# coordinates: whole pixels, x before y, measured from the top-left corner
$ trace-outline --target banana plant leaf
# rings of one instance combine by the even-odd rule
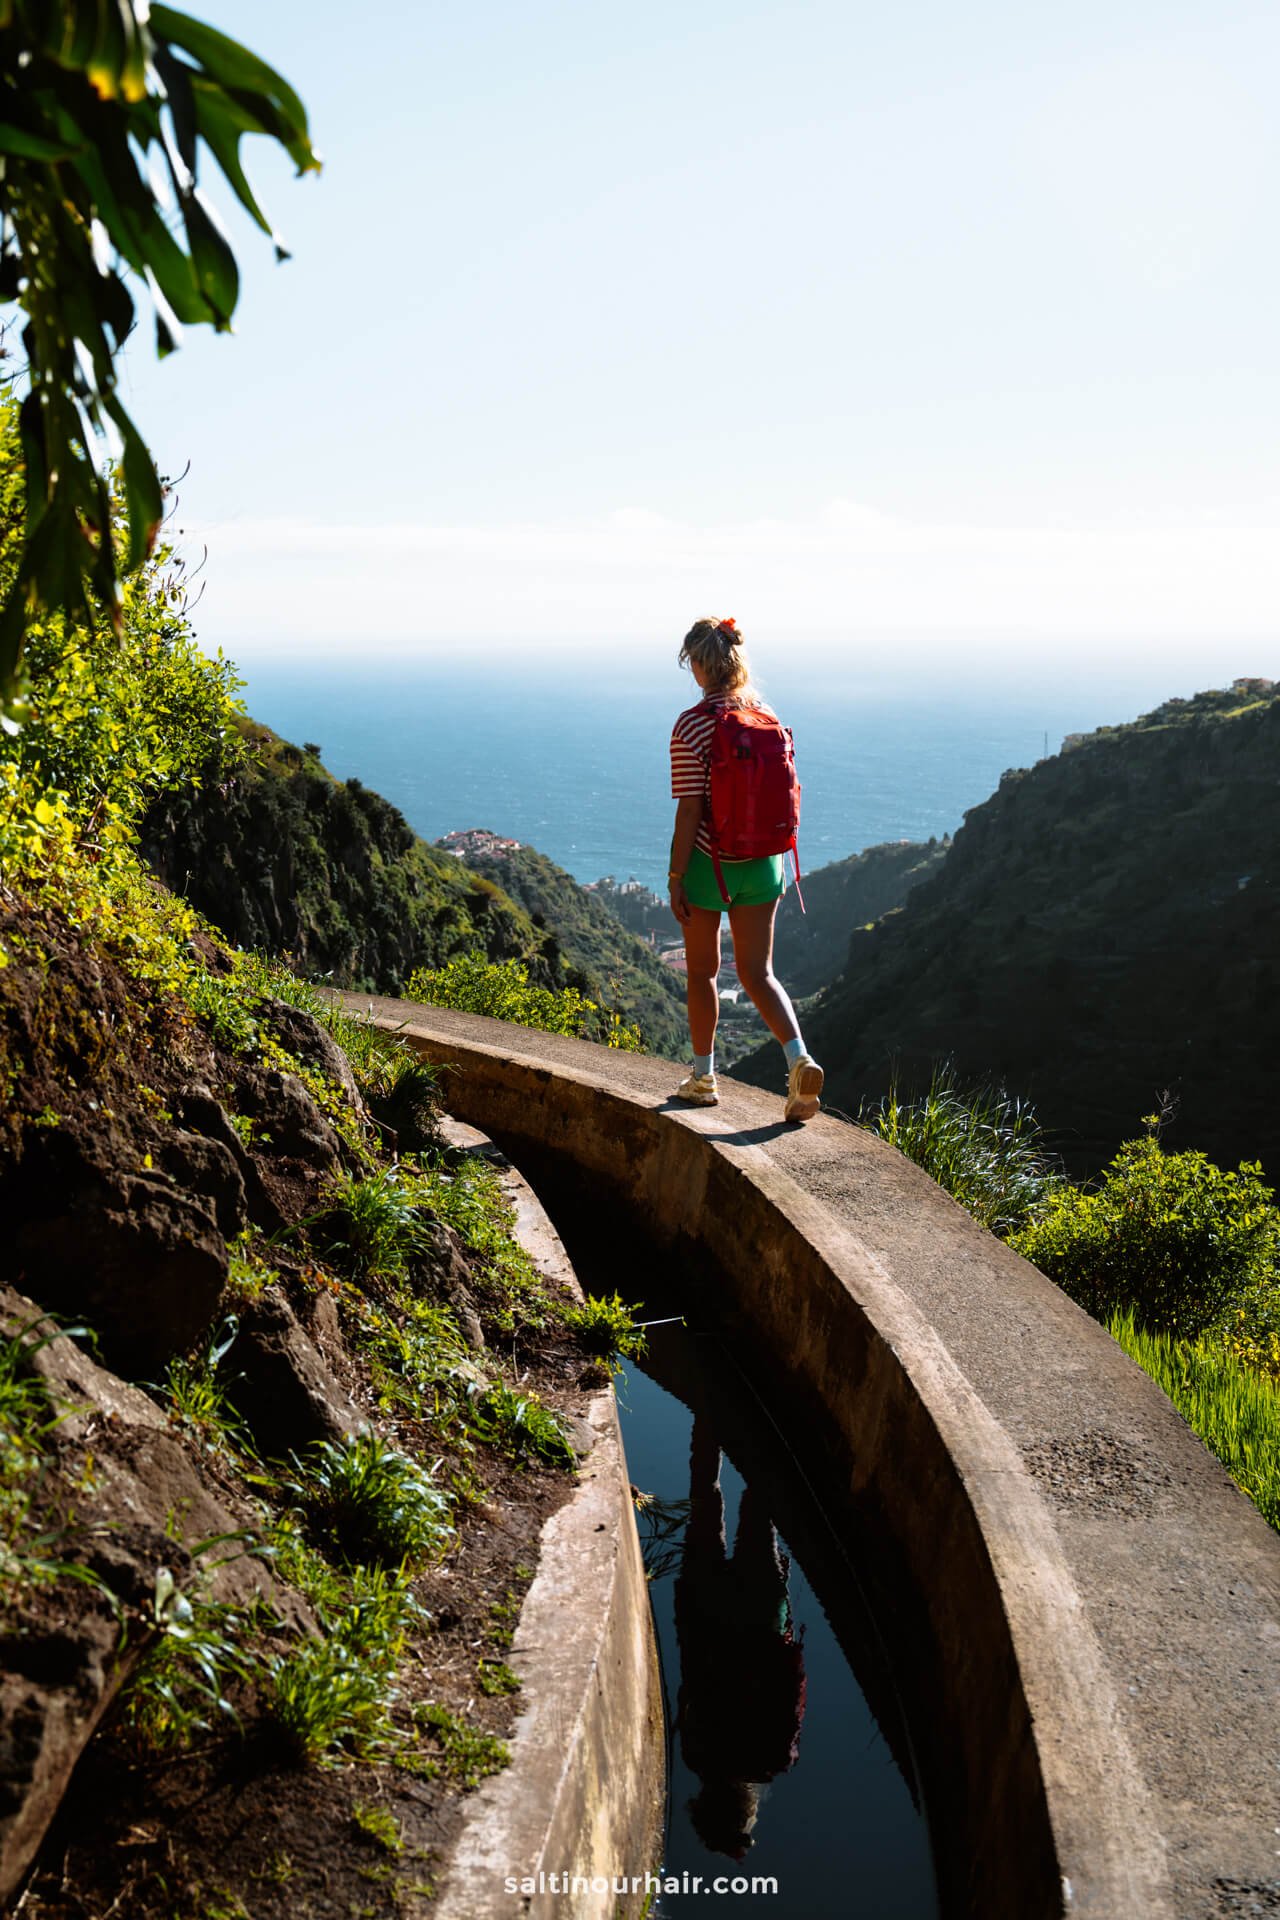
[[[217,29],[173,8],[132,0],[0,0],[0,298],[21,309],[25,394],[19,418],[25,470],[25,528],[20,550],[0,584],[0,716],[18,686],[24,632],[31,620],[59,610],[90,623],[119,620],[121,578],[146,560],[163,516],[163,489],[145,439],[119,398],[115,362],[134,323],[138,283],[153,304],[158,352],[173,351],[186,324],[228,330],[240,295],[236,254],[201,185],[201,167],[216,167],[249,217],[272,238],[279,259],[288,256],[249,183],[240,152],[246,134],[274,141],[290,155],[300,174],[319,169],[304,106],[290,84],[262,59]],[[109,467],[117,467],[125,524],[114,525]],[[157,196],[156,173],[172,195]]]

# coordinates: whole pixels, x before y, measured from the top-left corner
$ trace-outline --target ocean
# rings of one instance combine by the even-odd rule
[[[453,829],[484,827],[537,848],[584,883],[609,875],[664,891],[671,825],[667,752],[671,723],[697,694],[688,676],[665,666],[647,675],[621,664],[576,671],[561,661],[540,670],[491,658],[484,662],[319,661],[242,667],[248,710],[287,739],[318,744],[325,764],[340,779],[356,777],[399,807],[416,833],[431,841]],[[788,683],[774,673],[764,692],[794,734],[803,795],[800,840],[802,872],[893,839],[923,841],[957,831],[966,811],[989,797],[1006,768],[1026,767],[1059,748],[1065,734],[1133,718],[1141,707],[1122,691],[1066,686],[1035,693],[1001,689],[887,691],[853,678]]]

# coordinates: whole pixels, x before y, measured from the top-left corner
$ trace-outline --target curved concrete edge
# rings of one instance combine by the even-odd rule
[[[594,1392],[585,1421],[593,1437],[573,1494],[542,1529],[538,1566],[526,1595],[508,1661],[522,1679],[521,1710],[511,1740],[511,1765],[474,1792],[436,1899],[421,1910],[440,1920],[508,1920],[517,1913],[544,1920],[612,1920],[644,1911],[644,1876],[659,1864],[663,1821],[665,1757],[660,1680],[647,1584],[643,1568],[613,1386]],[[558,1235],[526,1180],[498,1156],[494,1156],[515,1211],[515,1233],[542,1273],[580,1298],[582,1292]],[[490,1144],[474,1128],[450,1125],[449,1143],[485,1152]],[[635,1893],[615,1893],[612,1883],[623,1875],[640,1883]]]
[[[1275,1812],[1263,1775],[1274,1746],[1267,1674],[1280,1635],[1275,1539],[1148,1380],[1052,1285],[976,1228],[930,1181],[867,1136],[829,1121],[780,1140],[775,1101],[730,1083],[718,1111],[670,1109],[670,1066],[439,1009],[348,997],[434,1062],[462,1068],[447,1090],[448,1103],[518,1150],[573,1164],[640,1211],[653,1237],[704,1250],[733,1282],[733,1307],[820,1447],[847,1515],[896,1562],[886,1588],[920,1629],[913,1699],[932,1715],[945,1769],[929,1806],[951,1865],[948,1905],[989,1920],[1068,1914],[1111,1920],[1217,1920],[1225,1887],[1270,1892]],[[1070,1421],[1085,1410],[1106,1433],[1119,1427],[1169,1466],[1149,1522],[1119,1501],[1065,1509],[1028,1470],[1028,1447],[1062,1429],[1044,1383],[1059,1366]],[[928,1220],[926,1268],[911,1271],[912,1298],[853,1228],[865,1217],[886,1246],[885,1215],[904,1204]],[[989,1316],[1015,1343],[993,1364],[954,1319],[955,1300],[968,1312],[975,1277],[1009,1308]],[[855,1201],[827,1204],[823,1158],[856,1159]],[[1136,1666],[1130,1619],[1152,1634],[1150,1656]],[[939,1307],[952,1315],[945,1341],[931,1322]]]
[[[1002,1687],[1019,1690],[1029,1751],[1009,1751],[1008,1725],[982,1761],[992,1797],[1001,1792],[1001,1760],[1010,1769],[1002,1783],[1009,1794],[1035,1795],[1037,1783],[1025,1772],[1034,1752],[1057,1860],[1063,1914],[1164,1920],[1173,1910],[1161,1813],[1133,1754],[1119,1697],[1048,1509],[1019,1454],[933,1328],[861,1242],[754,1148],[740,1156],[753,1183],[801,1238],[811,1259],[799,1257],[792,1239],[764,1284],[791,1288],[809,1267],[807,1294],[812,1299],[827,1276],[839,1277],[873,1325],[896,1377],[865,1380],[861,1391],[875,1395],[875,1412],[862,1411],[854,1489],[878,1480],[877,1501],[906,1504],[912,1495],[904,1480],[932,1451],[921,1423],[929,1422],[955,1470],[980,1538],[961,1543],[958,1533],[965,1520],[953,1513],[931,1541],[920,1571],[953,1580],[971,1556],[970,1579],[989,1570],[996,1586],[986,1603],[1000,1611],[1008,1636],[1008,1652],[997,1648],[990,1621],[981,1635],[957,1618],[949,1635],[956,1656],[965,1640],[969,1663],[990,1659],[990,1697],[998,1703]],[[1032,1846],[1032,1830],[1013,1823],[997,1844]],[[840,1399],[839,1366],[827,1366],[825,1386],[833,1400]],[[822,1342],[827,1362],[841,1352],[831,1327]],[[1000,1732],[987,1713],[974,1723],[985,1736]],[[896,1487],[886,1486],[885,1454],[892,1456]]]

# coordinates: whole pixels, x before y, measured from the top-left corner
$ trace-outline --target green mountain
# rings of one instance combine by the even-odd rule
[[[1004,776],[995,795],[970,813],[935,875],[913,890],[900,910],[852,937],[848,964],[806,1017],[806,1039],[828,1070],[827,1100],[847,1112],[884,1091],[895,1061],[908,1081],[926,1080],[932,1063],[949,1055],[965,1077],[997,1077],[1032,1102],[1074,1171],[1097,1166],[1170,1093],[1176,1104],[1167,1139],[1230,1163],[1259,1157],[1280,1180],[1280,1105],[1274,1094],[1280,1053],[1280,688],[1256,679],[1163,706],[1131,724],[1071,739],[1058,756]],[[741,1077],[772,1086],[776,1062],[765,1048],[736,1068]]]
[[[793,996],[805,997],[830,984],[846,965],[852,933],[902,905],[910,891],[933,874],[945,856],[951,838],[941,842],[934,839],[925,844],[902,841],[875,846],[801,876],[805,910],[802,914],[795,888],[789,884],[780,905],[775,934],[775,965]]]
[[[143,852],[164,883],[188,899],[238,945],[290,956],[297,970],[360,989],[397,993],[415,966],[442,964],[456,954],[480,950],[493,960],[519,959],[540,986],[574,984],[552,927],[535,927],[529,915],[492,882],[417,838],[396,808],[356,780],[337,782],[312,752],[287,743],[256,721],[243,721],[246,761],[227,776],[156,802],[143,825]]]
[[[454,860],[510,896],[528,915],[536,930],[553,930],[560,951],[582,989],[599,1004],[621,1009],[628,1020],[638,1021],[647,1045],[654,1052],[677,1056],[688,1046],[683,978],[661,962],[647,943],[625,928],[592,889],[588,891],[549,858],[531,847],[499,842],[495,851],[482,851],[478,843],[495,837],[478,835],[461,857]]]

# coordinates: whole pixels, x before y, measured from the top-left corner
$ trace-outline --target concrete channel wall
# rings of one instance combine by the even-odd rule
[[[687,1111],[671,1101],[670,1064],[410,1003],[345,996],[348,1010],[364,1012],[445,1068],[445,1104],[501,1141],[515,1159],[573,1168],[657,1243],[682,1247],[714,1268],[726,1312],[763,1362],[796,1452],[820,1474],[830,1517],[858,1543],[858,1566],[882,1617],[891,1622],[920,1751],[945,1912],[1001,1920],[1080,1914],[1099,1920],[1209,1920],[1280,1910],[1276,1706],[1280,1691],[1280,1543],[1151,1382],[1060,1291],[977,1226],[918,1170],[863,1131],[824,1117],[803,1130],[782,1125],[778,1099],[723,1081],[720,1107]]]
[[[538,1564],[507,1659],[523,1682],[509,1768],[487,1780],[469,1800],[466,1819],[436,1898],[422,1906],[436,1920],[554,1920],[633,1920],[646,1908],[643,1888],[615,1891],[622,1879],[639,1881],[660,1862],[665,1754],[657,1654],[613,1386],[593,1391],[580,1444],[586,1447],[575,1492],[543,1527]],[[581,1299],[577,1278],[545,1211],[519,1172],[503,1164],[500,1177],[515,1210],[516,1235],[542,1273]],[[449,1129],[450,1145],[482,1153],[490,1143],[475,1129],[454,1123]]]

